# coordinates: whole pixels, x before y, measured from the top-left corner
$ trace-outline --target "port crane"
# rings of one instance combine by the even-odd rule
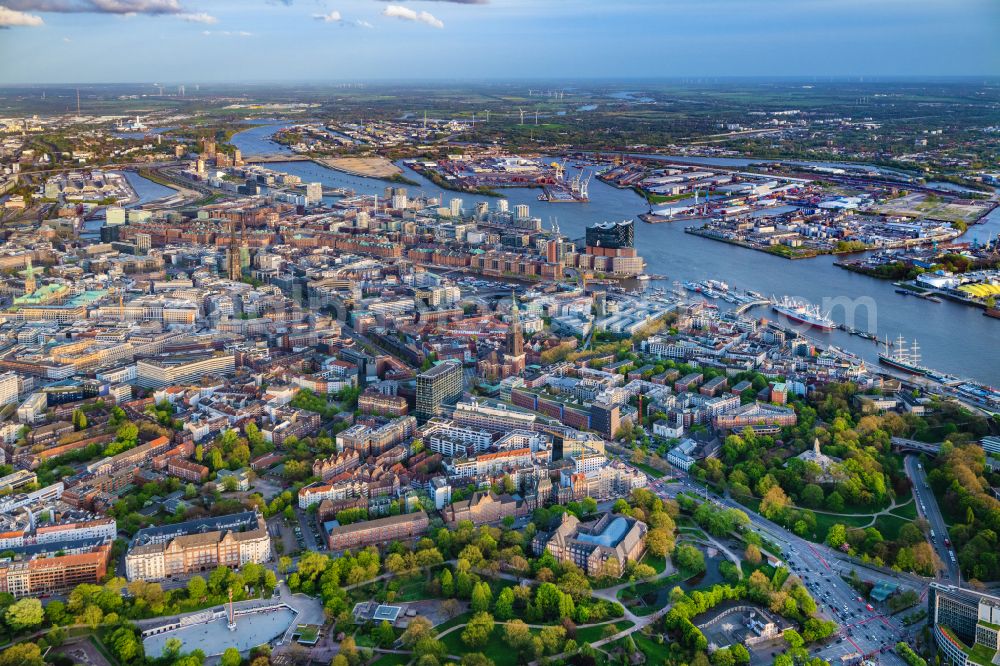
[[[555,171],[555,177],[557,182],[561,182],[564,180],[565,172],[565,162],[561,164],[557,161],[553,161],[550,165]]]
[[[585,169],[576,174],[571,181],[570,186],[572,193],[582,199],[588,199],[589,197],[588,191],[589,183],[593,174]]]

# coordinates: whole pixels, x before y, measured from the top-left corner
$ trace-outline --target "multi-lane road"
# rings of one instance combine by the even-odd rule
[[[928,483],[926,472],[915,455],[907,455],[904,461],[904,468],[912,483],[913,491],[919,516],[927,521],[930,527],[929,540],[942,565],[938,569],[940,579],[947,584],[958,584],[960,580],[960,569],[955,558],[955,553],[948,540],[948,530],[935,497]]]
[[[855,656],[878,654],[889,663],[902,663],[890,650],[899,640],[909,640],[917,629],[903,627],[898,617],[893,618],[871,608],[844,579],[851,569],[858,569],[861,578],[877,582],[888,582],[923,593],[928,582],[920,577],[868,568],[862,569],[859,562],[846,555],[819,544],[814,544],[791,533],[734,501],[711,493],[689,479],[683,478],[674,483],[655,482],[651,488],[662,497],[675,498],[681,492],[695,493],[722,507],[739,509],[748,515],[751,529],[780,548],[781,553],[772,553],[783,560],[794,573],[800,577],[816,601],[821,616],[836,621],[842,628],[837,636],[812,652],[833,664],[850,660]]]

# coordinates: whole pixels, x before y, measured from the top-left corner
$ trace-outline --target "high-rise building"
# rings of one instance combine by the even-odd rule
[[[529,206],[526,204],[518,204],[514,206],[514,213],[515,219],[520,220],[527,220],[529,217]]]
[[[932,627],[936,644],[950,663],[960,666],[995,663],[1000,659],[1000,597],[954,586],[948,586],[932,582],[929,589],[928,598],[929,621]]]
[[[19,376],[14,372],[6,372],[0,375],[0,405],[5,405],[18,402],[20,383]]]
[[[591,428],[610,439],[614,438],[615,434],[619,428],[621,423],[619,406],[596,401],[592,403],[590,411]]]
[[[550,263],[556,263],[558,260],[559,241],[554,239],[546,242],[546,261]]]
[[[314,205],[322,202],[323,192],[323,187],[321,182],[314,182],[306,184],[306,201],[307,205]]]
[[[475,217],[477,220],[481,220],[485,219],[488,213],[488,203],[484,201],[476,202],[475,211]]]
[[[233,159],[233,167],[239,167],[244,165],[244,160],[243,162],[242,154],[240,149],[235,149]]]
[[[508,212],[509,203],[507,199],[502,198],[497,200],[496,204],[498,212],[503,213]]]
[[[463,205],[463,199],[455,197],[457,198],[453,198],[449,201],[450,215],[454,217],[457,217],[461,216],[462,209]]]
[[[416,416],[424,422],[440,413],[442,406],[454,404],[463,394],[463,373],[462,364],[456,360],[445,360],[417,376],[416,381]]]

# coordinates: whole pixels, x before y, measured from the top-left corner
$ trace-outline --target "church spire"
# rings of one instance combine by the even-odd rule
[[[33,265],[30,256],[27,261],[27,273],[25,281],[25,294],[28,295],[32,294],[37,288],[37,283],[34,274]]]
[[[507,349],[508,355],[518,357],[523,355],[523,331],[519,316],[519,309],[516,295],[512,290],[512,297],[511,320],[508,332]]]

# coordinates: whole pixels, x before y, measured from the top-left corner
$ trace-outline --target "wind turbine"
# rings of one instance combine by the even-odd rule
[[[520,117],[520,124],[523,125],[524,115],[524,109],[519,107]]]

